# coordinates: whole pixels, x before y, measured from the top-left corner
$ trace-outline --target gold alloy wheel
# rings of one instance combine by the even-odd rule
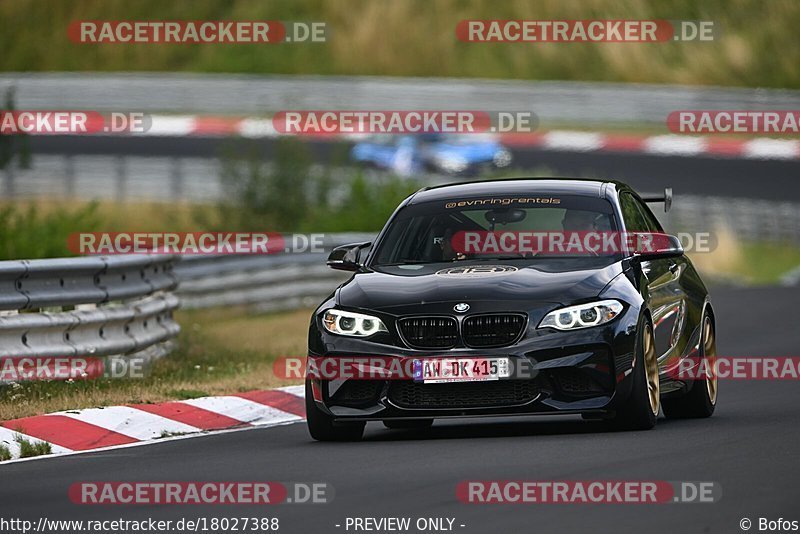
[[[716,345],[714,330],[711,319],[707,316],[704,320],[703,331],[703,356],[708,373],[705,380],[709,398],[712,405],[716,404],[718,385],[715,365]]]
[[[649,323],[645,325],[645,330],[643,338],[644,346],[644,361],[650,407],[653,414],[657,416],[660,409],[660,387],[658,363],[654,345],[652,328]]]

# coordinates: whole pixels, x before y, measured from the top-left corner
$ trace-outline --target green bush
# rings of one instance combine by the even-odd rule
[[[221,180],[227,196],[219,206],[221,224],[243,230],[268,229],[272,231],[283,231],[296,230],[298,224],[314,206],[308,191],[311,180],[311,158],[306,144],[292,138],[286,138],[276,143],[275,152],[269,163],[260,154],[258,145],[243,143],[239,146],[245,148],[224,150]]]
[[[0,207],[0,259],[26,259],[71,256],[67,243],[69,236],[77,232],[97,231],[100,223],[96,213],[97,203],[91,203],[75,209],[58,208],[47,213],[41,213],[34,203],[25,208],[13,204]]]
[[[34,443],[18,435],[15,439],[20,447],[20,458],[26,458],[52,454],[52,448],[50,443],[39,441]]]
[[[331,232],[354,231],[377,231],[381,229],[387,219],[402,200],[421,187],[418,182],[392,176],[378,177],[367,179],[362,172],[355,171],[348,184],[348,192],[343,203],[327,212],[324,220],[318,221],[315,228]]]
[[[0,171],[15,163],[20,168],[27,169],[31,167],[31,160],[30,141],[29,136],[24,134],[0,134]],[[5,94],[3,111],[12,111],[16,110],[15,101],[15,89],[11,86]]]
[[[12,459],[12,456],[9,447],[3,444],[0,444],[0,461],[6,461]]]
[[[284,138],[277,141],[270,162],[265,162],[255,145],[243,151],[227,150],[223,157],[222,182],[226,193],[225,199],[219,204],[215,218],[198,209],[198,225],[213,229],[290,232],[378,231],[400,201],[420,187],[420,182],[388,175],[365,176],[362,169],[346,167],[346,146],[335,146],[326,165],[313,165],[308,143],[294,138]]]

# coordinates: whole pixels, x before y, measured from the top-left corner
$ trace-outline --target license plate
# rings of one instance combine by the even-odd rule
[[[510,365],[509,358],[433,358],[418,360],[414,360],[414,382],[433,383],[481,381],[497,380],[501,378],[506,378],[510,376]]]

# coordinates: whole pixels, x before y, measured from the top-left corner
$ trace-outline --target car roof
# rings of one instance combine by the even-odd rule
[[[517,178],[513,179],[500,179],[449,184],[425,188],[419,191],[409,200],[409,204],[432,201],[438,201],[456,198],[467,198],[486,195],[552,194],[589,196],[604,198],[608,183],[613,185],[612,189],[631,189],[626,185],[617,181],[568,178]]]

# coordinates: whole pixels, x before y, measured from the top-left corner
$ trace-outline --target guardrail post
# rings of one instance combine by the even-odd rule
[[[118,201],[123,202],[126,200],[127,190],[127,159],[123,156],[118,156],[116,162],[116,168],[117,172],[116,177],[116,196]]]
[[[74,161],[74,157],[71,155],[65,155],[64,160],[65,191],[65,195],[69,198],[74,198],[76,193],[76,179]]]
[[[184,181],[182,161],[181,158],[175,157],[171,159],[171,195],[174,200],[179,201],[183,198]]]
[[[13,159],[9,161],[5,169],[4,192],[4,196],[7,198],[15,198],[15,182],[14,167],[14,163]]]

